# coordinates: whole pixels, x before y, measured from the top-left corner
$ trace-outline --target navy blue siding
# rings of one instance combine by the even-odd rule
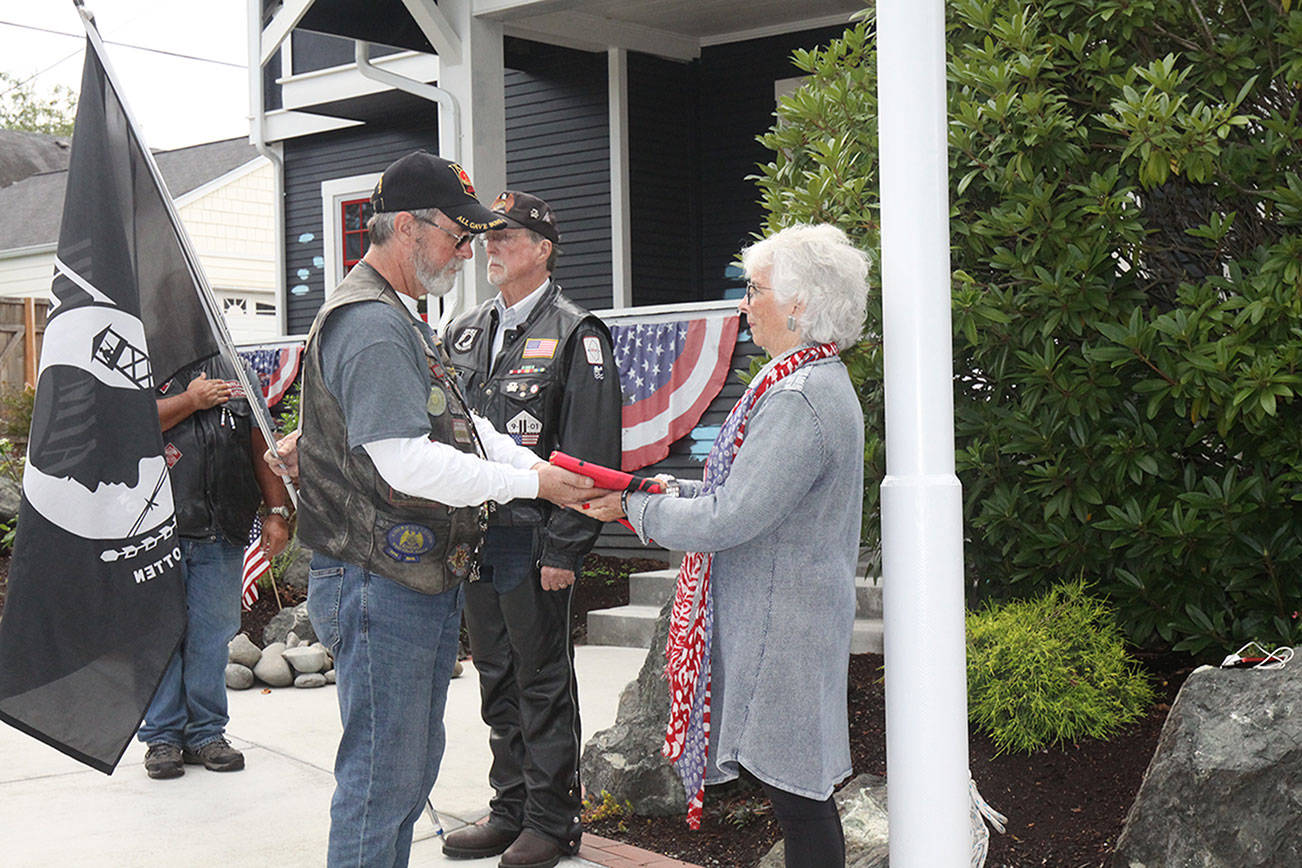
[[[437,124],[431,111],[424,126],[395,127],[386,129],[373,125],[287,140],[285,144],[286,214],[286,255],[287,285],[291,290],[288,300],[287,330],[291,334],[305,334],[324,299],[323,270],[314,264],[314,258],[324,256],[320,185],[323,181],[381,171],[394,160],[416,149],[438,150]],[[307,293],[294,294],[292,290],[295,286],[308,286]],[[308,278],[299,279],[300,270],[307,270]]]
[[[505,105],[507,138],[506,173],[508,187],[538,195],[550,204],[556,215],[561,241],[555,277],[572,299],[590,309],[608,308],[612,305],[609,135],[606,56],[509,38],[506,42]],[[498,191],[484,191],[487,200]]]

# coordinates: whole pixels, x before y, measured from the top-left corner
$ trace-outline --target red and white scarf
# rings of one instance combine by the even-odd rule
[[[666,675],[669,682],[671,705],[662,753],[670,760],[683,783],[688,803],[687,822],[694,830],[700,827],[710,726],[710,660],[713,626],[713,608],[710,585],[712,553],[687,552],[679,570],[666,651]],[[807,363],[837,355],[839,351],[835,342],[801,348],[774,364],[748,388],[731,411],[714,442],[706,461],[702,496],[722,486],[744,438],[748,416],[756,401],[772,386]]]

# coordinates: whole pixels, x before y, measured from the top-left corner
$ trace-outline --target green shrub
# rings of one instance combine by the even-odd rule
[[[25,386],[6,386],[0,389],[0,436],[26,440],[30,431],[35,392],[33,388]]]
[[[1145,714],[1153,702],[1153,688],[1128,658],[1120,632],[1106,603],[1087,594],[1083,580],[1059,586],[1037,599],[990,605],[967,616],[967,665],[969,720],[995,742],[1000,752],[1030,752],[1052,744],[1075,741],[1083,737],[1105,739],[1126,724]]]
[[[1222,654],[1250,639],[1295,646],[1302,638],[1302,422],[1302,179],[1297,146],[1302,134],[1302,3],[1256,0],[1213,6],[1169,0],[957,0],[946,5],[956,470],[963,487],[968,581],[980,596],[1025,597],[1048,589],[1063,575],[1091,574],[1134,643],[1159,639],[1194,653]],[[775,156],[757,175],[770,230],[797,222],[833,221],[876,257],[878,250],[876,24],[871,14],[825,48],[794,53],[808,83],[780,102],[777,124],[760,140]],[[878,545],[878,485],[884,473],[880,293],[873,287],[867,333],[852,371],[866,412],[864,543]]]

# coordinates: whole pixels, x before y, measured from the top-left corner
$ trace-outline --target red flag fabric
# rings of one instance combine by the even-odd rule
[[[262,518],[258,516],[254,520],[248,543],[245,550],[243,560],[242,591],[242,606],[245,611],[250,610],[259,597],[256,581],[263,575],[270,571],[271,564],[261,547]]]

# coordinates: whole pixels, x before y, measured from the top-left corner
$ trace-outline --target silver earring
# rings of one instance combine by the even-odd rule
[[[789,315],[787,318],[787,322],[786,324],[789,331],[795,332],[797,327],[796,321],[793,315]]]

